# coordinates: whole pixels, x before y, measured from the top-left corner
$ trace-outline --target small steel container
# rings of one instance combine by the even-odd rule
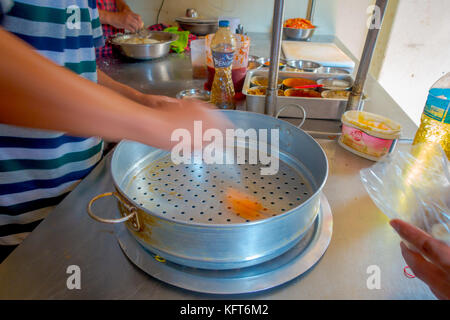
[[[270,62],[270,58],[261,57],[256,61],[259,62],[263,67],[268,68],[271,66],[267,64],[266,63]],[[279,70],[280,69],[286,68],[287,60],[280,58],[279,62],[280,62]]]
[[[256,86],[252,87],[247,90],[247,94],[250,95],[257,95],[261,96],[261,94],[255,94],[255,91],[260,91],[265,97],[265,95],[267,88],[268,87],[262,86]],[[278,96],[284,96],[284,90],[283,90],[279,88],[278,91]]]
[[[177,99],[195,99],[205,101],[210,101],[210,98],[211,92],[206,90],[198,89],[187,89],[189,90],[184,90],[178,93],[176,96]]]
[[[268,86],[268,78],[264,76],[254,76],[256,77],[252,77],[250,81],[251,86],[255,86],[266,87]],[[278,87],[279,89],[282,85],[282,80],[280,79],[278,79]]]
[[[344,90],[342,91],[350,90],[353,84],[353,80],[351,78],[347,77],[331,77],[333,78],[329,78],[321,79],[317,80],[317,84],[322,85],[323,85],[322,89],[325,90]]]
[[[334,74],[338,74],[349,75],[352,73],[350,71],[344,68],[330,67],[322,67],[317,70],[318,73]]]
[[[287,61],[287,66],[291,68],[299,70],[305,72],[318,72],[319,68],[323,67],[322,66],[321,64],[311,61],[305,60],[289,60],[291,61]]]

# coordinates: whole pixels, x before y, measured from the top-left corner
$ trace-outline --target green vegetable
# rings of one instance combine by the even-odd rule
[[[171,49],[173,49],[176,53],[180,53],[184,52],[188,44],[189,31],[178,31],[178,27],[170,27],[163,30],[163,31],[178,35],[178,39],[175,41],[171,43]]]

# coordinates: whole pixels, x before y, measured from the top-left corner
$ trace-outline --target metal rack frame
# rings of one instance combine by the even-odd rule
[[[369,29],[357,73],[347,106],[346,110],[361,110],[361,104],[362,94],[367,77],[373,54],[388,2],[388,0],[377,0],[374,6],[380,10],[374,10],[372,14],[372,19],[379,19],[380,25]],[[274,116],[277,99],[277,85],[279,68],[278,67],[280,59],[284,9],[284,0],[275,0],[274,5],[273,26],[272,33],[270,57],[270,62],[268,87],[266,95],[265,113],[269,115]],[[308,0],[307,19],[312,20],[314,14],[315,0]]]

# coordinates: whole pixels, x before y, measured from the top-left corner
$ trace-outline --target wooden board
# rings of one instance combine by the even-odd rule
[[[317,62],[323,65],[323,66],[347,68],[353,70],[355,66],[355,62],[333,43],[321,43],[293,41],[282,41],[282,49],[286,59],[291,60],[308,60]]]

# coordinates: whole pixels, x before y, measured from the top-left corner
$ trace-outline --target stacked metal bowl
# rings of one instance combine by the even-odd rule
[[[218,20],[213,18],[209,18],[187,17],[177,17],[176,21],[182,29],[191,32],[191,33],[199,36],[203,36],[214,33],[218,30]]]
[[[303,29],[289,28],[285,27],[284,26],[283,31],[286,37],[291,40],[309,41],[313,35],[315,31],[316,28],[307,29]]]

